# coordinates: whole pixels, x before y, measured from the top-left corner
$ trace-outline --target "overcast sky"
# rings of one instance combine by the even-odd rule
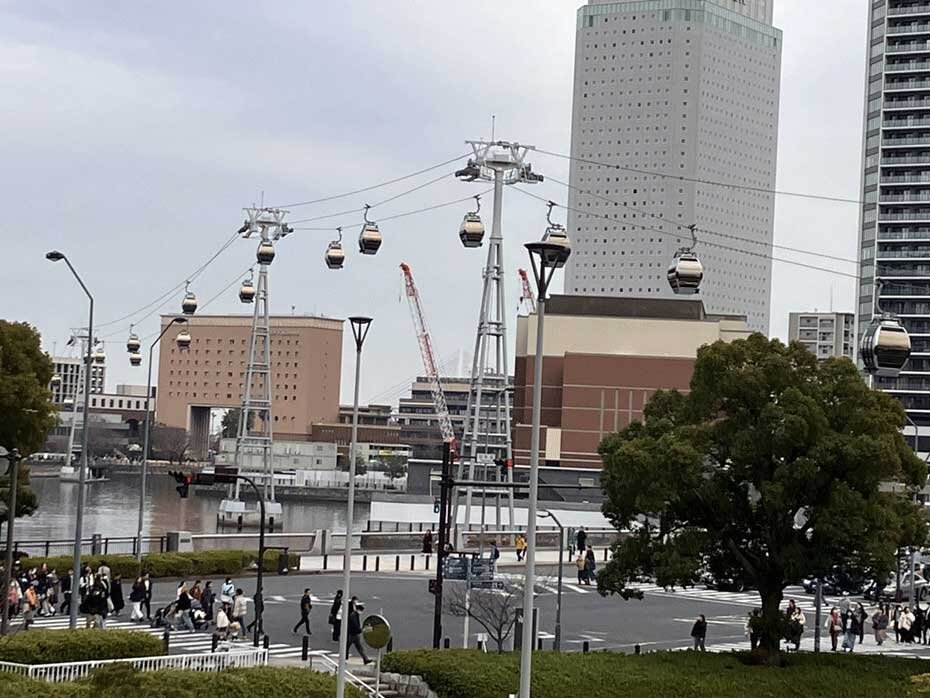
[[[123,346],[130,320],[112,322],[145,305],[178,283],[214,253],[242,222],[242,207],[261,200],[276,206],[343,192],[412,172],[465,153],[464,138],[488,137],[492,113],[497,116],[497,136],[564,153],[569,151],[576,0],[470,0],[463,2],[344,0],[337,2],[62,3],[33,0],[0,3],[0,197],[7,211],[2,233],[6,279],[0,302],[0,318],[30,321],[41,330],[46,349],[63,351],[71,328],[86,321],[86,301],[65,268],[43,260],[51,247],[66,252],[97,298],[96,316],[108,343],[109,383],[145,383],[145,369],[129,367]],[[423,371],[405,299],[400,298],[400,261],[411,263],[441,357],[473,345],[485,249],[464,250],[456,237],[465,203],[383,223],[384,244],[377,256],[361,258],[355,246],[360,216],[352,212],[306,225],[346,225],[347,261],[343,271],[329,271],[321,260],[330,232],[301,231],[281,242],[271,271],[272,312],[373,316],[363,371],[362,398],[384,397],[387,388]],[[867,3],[862,0],[777,0],[775,24],[784,31],[778,170],[779,189],[858,198]],[[775,243],[853,259],[856,253],[858,211],[856,205],[778,197]],[[853,311],[853,279],[775,263],[771,333],[785,336],[788,311],[829,308]],[[508,304],[515,312],[519,290],[516,268],[527,265],[522,244],[544,232],[545,205],[511,190],[504,198]],[[237,241],[192,284],[203,305],[254,261],[255,242]],[[484,187],[450,178],[372,210],[375,219],[472,195]],[[291,220],[344,211],[382,200],[443,173],[439,171],[355,197],[292,209]],[[536,154],[533,169],[567,181],[567,161]],[[856,266],[778,250],[776,256],[855,273]],[[209,312],[243,312],[233,286],[205,309]],[[535,193],[565,203],[565,188],[547,182]],[[350,360],[343,360],[343,403],[351,398]],[[157,312],[140,321],[137,332],[146,336],[157,329]],[[160,310],[172,313],[180,304],[178,292]]]

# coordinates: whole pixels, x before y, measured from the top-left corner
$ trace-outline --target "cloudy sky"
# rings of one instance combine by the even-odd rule
[[[157,330],[157,312],[121,319],[165,294],[217,251],[242,222],[242,207],[260,201],[277,206],[345,192],[407,174],[465,153],[464,138],[488,137],[493,113],[498,136],[565,153],[569,151],[575,15],[579,0],[472,0],[464,3],[415,0],[343,0],[336,2],[65,3],[31,0],[0,3],[0,193],[8,214],[2,234],[6,261],[0,317],[36,324],[47,348],[62,351],[71,327],[85,321],[86,302],[65,268],[43,260],[48,248],[65,250],[96,296],[99,334],[108,340],[110,383],[145,383],[144,368],[130,369],[122,346],[132,318],[143,336]],[[362,258],[352,249],[361,215],[352,212],[305,224],[312,227],[347,226],[348,260],[342,272],[328,271],[321,260],[330,231],[301,231],[281,242],[271,273],[272,312],[374,316],[363,378],[363,398],[385,398],[391,387],[422,370],[406,301],[400,297],[400,261],[412,266],[441,357],[473,344],[485,249],[464,250],[456,237],[465,203],[385,222],[379,255]],[[777,0],[775,24],[784,31],[778,174],[779,189],[858,198],[867,3],[862,0]],[[776,243],[846,258],[856,257],[857,206],[781,196],[776,209]],[[785,336],[789,310],[828,309],[853,310],[853,279],[775,263],[771,333]],[[233,283],[254,260],[254,242],[237,241],[199,276],[192,286],[208,312],[242,312]],[[522,242],[540,237],[546,218],[543,204],[514,192],[505,197],[504,212],[509,304],[515,311],[519,292],[516,268],[526,265]],[[483,188],[448,178],[372,210],[375,219],[470,196]],[[292,209],[292,221],[344,212],[391,197],[454,168],[450,166],[374,192]],[[567,162],[536,154],[533,169],[566,181]],[[775,255],[853,273],[856,266],[780,250]],[[545,183],[535,193],[564,202],[565,189]],[[179,291],[153,309],[171,313],[180,305]],[[351,375],[343,370],[343,401],[350,396]]]

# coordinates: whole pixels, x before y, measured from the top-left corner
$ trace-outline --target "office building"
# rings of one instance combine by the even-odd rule
[[[789,313],[789,327],[788,340],[800,342],[820,359],[832,357],[846,357],[856,361],[855,318],[853,313],[820,313],[815,311],[807,313],[795,312]]]
[[[690,224],[697,226],[698,252],[706,270],[700,293],[708,312],[746,315],[750,328],[767,333],[769,329],[774,195],[777,136],[782,40],[780,31],[772,26],[773,0],[592,0],[577,13],[568,226],[574,250],[566,268],[566,294],[650,298],[673,298],[665,275],[677,248],[691,244]],[[694,182],[706,180],[748,187],[741,189]]]
[[[52,357],[54,374],[59,376],[61,380],[60,385],[50,385],[53,403],[60,407],[68,400],[74,400],[78,392],[78,385],[81,384],[80,390],[83,391],[81,366],[83,362],[83,357]],[[91,393],[101,393],[105,390],[106,363],[93,363],[91,370],[91,384],[90,389]]]
[[[543,382],[541,398],[540,483],[595,484],[602,464],[597,448],[604,437],[642,418],[644,406],[654,392],[661,389],[688,390],[698,349],[713,342],[747,338],[750,333],[745,317],[707,314],[700,299],[616,298],[557,295],[547,301],[543,353]],[[514,431],[514,461],[517,479],[525,477],[529,465],[537,317],[535,313],[517,319],[513,417]],[[565,490],[559,496],[578,497],[578,493]]]
[[[860,220],[860,268],[858,328],[860,338],[873,316],[877,277],[883,280],[882,310],[897,313],[911,336],[912,355],[898,378],[876,378],[873,385],[898,396],[913,421],[922,426],[930,425],[930,4],[891,0],[869,3],[869,42],[864,121],[862,195],[863,205]]]

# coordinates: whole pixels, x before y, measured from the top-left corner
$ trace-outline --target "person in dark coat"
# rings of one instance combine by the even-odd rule
[[[205,620],[208,622],[212,622],[213,618],[213,609],[215,598],[215,593],[212,587],[212,582],[207,581],[202,591],[200,601],[202,610],[205,615]]]
[[[348,637],[346,649],[346,659],[348,659],[350,648],[354,646],[366,665],[372,661],[367,656],[360,641],[362,630],[359,611],[365,609],[358,601],[357,597],[353,596],[348,606]]]
[[[336,593],[330,612],[328,620],[333,629],[332,636],[333,641],[339,642],[340,638],[342,611],[342,600],[343,592],[340,588]]]
[[[74,579],[74,573],[72,569],[69,569],[67,574],[61,579],[60,584],[63,600],[60,609],[61,614],[70,613],[70,609]]]
[[[433,550],[433,533],[430,528],[424,535],[422,539],[422,552],[425,554],[432,554]]]
[[[576,544],[577,550],[582,551],[586,551],[587,549],[586,541],[587,535],[583,526],[579,528],[579,529],[576,535]]]
[[[306,588],[300,601],[299,605],[300,615],[300,619],[295,625],[293,629],[293,633],[296,634],[299,628],[303,626],[308,636],[312,634],[309,621],[312,607],[312,602],[309,588]]]
[[[707,625],[706,619],[704,614],[701,614],[694,624],[691,631],[691,636],[693,640],[694,650],[706,651],[705,644]]]
[[[110,590],[110,598],[112,602],[113,610],[114,615],[119,616],[125,605],[123,594],[121,575],[118,574],[113,577]]]

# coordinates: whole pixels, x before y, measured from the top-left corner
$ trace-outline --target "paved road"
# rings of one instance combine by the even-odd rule
[[[706,614],[709,623],[708,648],[735,649],[749,646],[743,630],[748,611],[759,604],[755,592],[723,592],[697,588],[667,592],[652,585],[641,585],[645,595],[642,601],[600,597],[593,588],[575,584],[567,569],[563,595],[562,640],[564,650],[579,650],[585,640],[595,649],[630,651],[638,643],[644,649],[677,649],[690,646],[689,631],[697,614]],[[319,653],[332,653],[335,648],[326,619],[336,590],[341,587],[341,574],[320,574],[316,575],[268,576],[265,580],[265,628],[270,637],[272,657],[299,658],[301,638],[291,632],[299,617],[299,599],[305,587],[311,588],[313,597],[311,649]],[[432,642],[433,598],[427,591],[429,575],[423,573],[403,574],[353,573],[352,591],[366,603],[366,612],[382,613],[390,620],[395,636],[395,648],[430,647]],[[546,648],[551,647],[556,605],[555,576],[543,576],[537,599]],[[210,633],[175,633],[172,638],[172,652],[192,652],[210,649]],[[813,598],[798,587],[786,590],[786,598],[795,598],[808,617],[805,647],[812,648],[814,620]],[[177,582],[155,584],[153,610],[174,599]],[[457,646],[462,646],[462,620],[444,615],[443,633]],[[930,657],[930,648],[917,645],[895,645],[892,639],[881,651]],[[66,618],[39,618],[36,627],[67,627]],[[237,580],[249,596],[254,592],[254,577]],[[145,628],[131,623],[125,618],[111,620],[110,626]],[[865,645],[856,651],[873,652],[879,650],[868,636]],[[472,621],[470,642],[474,646],[476,633],[482,630]],[[502,575],[519,583],[519,574]],[[158,635],[161,630],[146,630]]]

